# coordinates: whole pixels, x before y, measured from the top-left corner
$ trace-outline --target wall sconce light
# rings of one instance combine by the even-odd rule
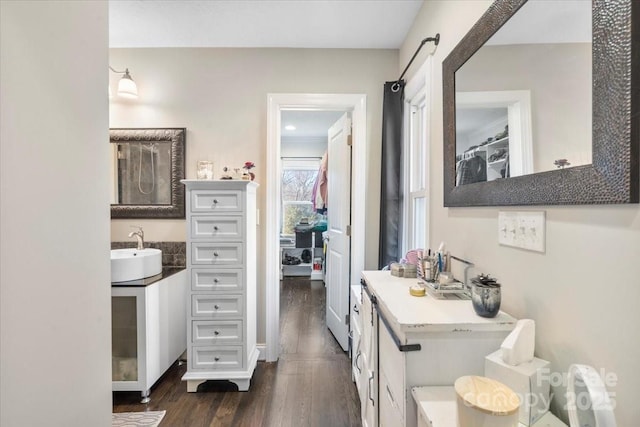
[[[118,88],[117,95],[122,97],[127,98],[133,99],[138,98],[138,94],[137,87],[130,74],[128,68],[125,69],[125,71],[118,71],[113,68],[110,65],[109,68],[112,72],[123,75],[118,84]],[[110,85],[109,88],[109,97],[113,96],[112,95]]]

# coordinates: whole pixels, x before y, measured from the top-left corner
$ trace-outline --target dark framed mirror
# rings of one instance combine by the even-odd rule
[[[471,206],[546,205],[639,203],[640,155],[640,2],[629,0],[595,0],[591,3],[578,1],[496,0],[443,62],[444,178],[444,207]],[[587,12],[570,9],[587,5]]]
[[[170,218],[185,218],[185,192],[180,180],[185,179],[185,128],[133,129],[115,128],[110,130],[112,182],[112,191],[111,218],[145,218],[149,219]]]

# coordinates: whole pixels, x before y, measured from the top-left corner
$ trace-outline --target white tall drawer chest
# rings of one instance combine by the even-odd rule
[[[256,343],[256,192],[258,185],[250,181],[240,181],[182,180],[186,187],[187,234],[186,257],[189,282],[187,301],[187,371],[183,377],[189,392],[196,392],[199,385],[208,380],[227,380],[238,385],[239,391],[247,391],[258,359]]]

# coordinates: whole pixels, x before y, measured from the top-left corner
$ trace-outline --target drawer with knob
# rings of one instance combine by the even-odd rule
[[[192,294],[192,317],[222,318],[241,318],[243,314],[244,300],[243,295],[231,294],[218,295],[216,294]]]
[[[241,344],[243,339],[243,324],[242,320],[214,321],[205,321],[197,320],[192,322],[192,340],[193,344],[202,345],[235,344]]]
[[[243,238],[243,216],[193,216],[191,219],[191,239],[206,239],[212,241],[241,241]]]
[[[224,292],[222,291],[238,292],[244,290],[244,275],[242,269],[223,269],[201,268],[191,268],[191,289],[194,291],[209,291]]]
[[[190,204],[192,213],[211,213],[216,212],[220,213],[229,212],[240,212],[244,209],[242,194],[240,191],[226,190],[210,191],[212,190],[193,190],[191,193],[191,197]]]
[[[243,259],[243,243],[219,243],[197,242],[191,242],[191,265],[242,265]]]
[[[230,370],[243,368],[243,345],[237,346],[194,346],[192,353],[191,369],[213,370],[226,369]]]

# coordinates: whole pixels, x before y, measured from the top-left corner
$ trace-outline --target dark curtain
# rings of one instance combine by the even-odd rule
[[[386,82],[384,86],[382,142],[380,217],[379,257],[379,269],[400,259],[401,232],[402,192],[402,136],[404,96],[404,81],[399,82]]]

